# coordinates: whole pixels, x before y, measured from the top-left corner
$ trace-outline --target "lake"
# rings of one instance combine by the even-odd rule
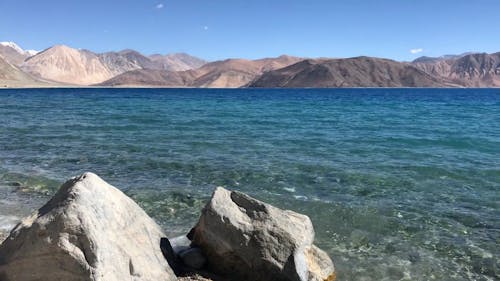
[[[311,216],[316,232],[316,243],[330,254],[336,265],[339,280],[499,280],[500,271],[500,89],[279,89],[20,89],[0,91],[0,230],[7,231],[23,216],[44,203],[66,179],[91,170],[133,198],[173,236],[185,233],[195,224],[202,208],[216,185],[241,191],[272,204]]]

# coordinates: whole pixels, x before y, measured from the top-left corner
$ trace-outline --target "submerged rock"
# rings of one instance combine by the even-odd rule
[[[192,248],[186,249],[181,251],[178,255],[184,265],[188,266],[189,268],[196,269],[200,269],[204,266],[206,262],[206,258],[203,254],[200,248],[194,247]]]
[[[180,236],[169,239],[170,242],[174,252],[178,255],[181,252],[185,250],[187,250],[191,248],[191,244],[192,242],[187,236],[183,235],[184,236]]]
[[[143,281],[170,280],[178,280],[162,255],[160,248],[160,239],[164,235],[160,227],[130,198],[92,173],[86,173],[66,182],[49,202],[31,216],[25,219],[13,229],[9,236],[0,247],[0,280],[10,281],[61,280],[95,280],[110,281],[139,280]]]
[[[199,246],[207,258],[209,267],[217,273],[228,276],[237,276],[239,280],[276,280],[319,281],[335,279],[335,271],[333,263],[325,252],[313,245],[314,233],[312,223],[307,216],[287,210],[282,210],[238,192],[232,192],[219,187],[215,191],[210,201],[203,210],[199,221],[194,230],[193,237],[193,243]]]
[[[186,236],[180,236],[170,239],[162,238],[161,247],[163,253],[165,257],[169,262],[170,266],[174,269],[174,272],[178,275],[182,273],[201,269],[206,263],[206,258],[198,247],[194,247],[191,240]]]

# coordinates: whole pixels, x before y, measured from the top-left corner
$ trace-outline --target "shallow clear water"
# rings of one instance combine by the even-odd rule
[[[283,90],[117,89],[37,89],[37,90],[0,90],[0,230],[11,227],[18,217],[41,205],[66,178],[88,171],[93,171],[134,198],[172,235],[185,232],[196,222],[199,212],[216,185],[239,190],[270,203],[310,215],[315,226],[317,243],[333,257],[337,267],[339,280],[496,280],[500,279],[500,90],[383,89]]]

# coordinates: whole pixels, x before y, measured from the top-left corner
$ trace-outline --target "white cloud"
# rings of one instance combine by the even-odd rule
[[[424,51],[424,49],[420,48],[415,48],[417,49],[412,49],[411,48],[410,53],[415,54],[416,54],[420,53]]]
[[[156,7],[157,9],[161,9],[164,8],[164,4],[160,3],[161,4],[157,4]]]

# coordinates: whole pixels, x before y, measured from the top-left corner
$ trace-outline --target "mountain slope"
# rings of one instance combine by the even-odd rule
[[[451,71],[452,64],[454,63],[454,59],[450,59],[436,60],[433,59],[429,60],[421,60],[412,62],[411,64],[417,68],[433,76],[438,77],[448,77]]]
[[[417,68],[408,64],[385,59],[366,57],[355,57],[357,58],[339,59],[306,60],[278,70],[268,72],[249,84],[249,87],[317,87],[321,88],[334,87],[435,87],[456,86],[444,80],[436,78]]]
[[[177,72],[153,69],[139,69],[137,70],[130,71],[112,78],[111,79],[97,85],[98,86],[137,86],[168,87],[183,87],[187,84],[189,84],[190,79],[186,79],[185,73],[181,72]]]
[[[7,61],[0,57],[0,88],[11,87],[34,87],[49,86],[49,84],[44,82],[39,81],[30,76],[19,69],[15,66],[7,62]]]
[[[260,70],[254,61],[241,59],[230,59],[226,60],[209,63],[198,69],[189,71],[192,77],[194,77],[193,82],[187,86],[210,88],[235,88],[240,87],[253,79],[260,74]]]
[[[190,76],[195,77],[194,81],[188,86],[195,87],[218,88],[236,88],[244,86],[265,72],[281,68],[302,60],[302,58],[299,58],[287,56],[282,56],[275,58],[268,58],[256,60],[235,59],[231,59],[209,63],[198,69],[190,71]]]
[[[64,83],[80,85],[89,85],[98,83],[110,79],[115,75],[102,63],[98,56],[89,51],[74,49],[63,45],[59,45],[50,48],[26,60],[21,66],[22,69],[38,77],[49,80]]]
[[[136,51],[132,50],[124,50],[119,52],[108,52],[97,55],[101,61],[111,72],[113,76],[121,74],[125,72],[140,69],[156,69],[157,65],[149,58],[143,55]]]
[[[151,55],[149,58],[157,64],[157,68],[170,71],[184,71],[198,68],[202,66],[207,63],[206,61],[196,57],[183,53],[173,53],[175,54],[159,55],[160,54]]]
[[[482,53],[469,54],[441,60],[429,60],[413,62],[412,64],[416,67],[432,75],[446,79],[465,87],[500,87],[500,52],[492,54]]]
[[[447,76],[454,81],[458,82],[467,87],[500,87],[500,51],[499,53],[489,54],[484,53],[467,55],[457,60],[452,64],[450,74]]]

